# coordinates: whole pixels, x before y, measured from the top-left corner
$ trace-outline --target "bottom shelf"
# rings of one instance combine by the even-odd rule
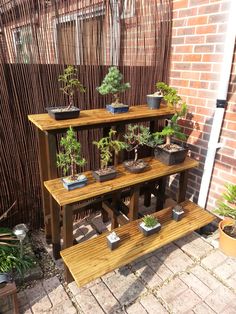
[[[121,240],[119,247],[113,251],[108,248],[106,238],[107,232],[97,237],[61,251],[61,255],[64,262],[70,271],[78,286],[82,286],[99,277],[115,269],[123,266],[146,254],[151,252],[195,230],[200,228],[213,221],[216,217],[211,214],[197,205],[189,201],[186,201],[181,203],[185,210],[185,214],[181,221],[177,222],[171,219],[172,211],[171,207],[162,210],[154,214],[159,220],[162,225],[162,230],[158,233],[148,237],[143,236],[138,229],[139,220],[133,221],[121,227],[114,229]]]

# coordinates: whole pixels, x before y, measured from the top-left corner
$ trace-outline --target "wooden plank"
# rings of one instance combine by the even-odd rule
[[[185,215],[182,220],[178,222],[171,220],[171,206],[154,214],[160,220],[162,227],[160,232],[149,237],[145,237],[139,232],[138,227],[140,220],[133,221],[115,230],[118,235],[121,239],[121,245],[115,250],[111,252],[107,246],[106,239],[107,233],[101,235],[96,238],[91,239],[62,251],[61,254],[63,261],[70,271],[78,286],[81,286],[115,269],[125,265],[131,262],[139,257],[151,252],[199,228],[213,221],[215,217],[211,214],[197,205],[189,201],[181,203],[185,210]]]
[[[130,107],[129,112],[115,115],[110,113],[104,109],[82,110],[79,118],[66,120],[55,120],[46,113],[44,114],[40,114],[28,115],[28,119],[42,131],[46,131],[61,130],[69,128],[70,126],[76,128],[81,129],[85,129],[95,127],[103,127],[106,125],[113,125],[122,123],[127,124],[133,122],[141,121],[156,120],[169,117],[174,114],[174,110],[163,105],[160,109],[156,109],[152,110],[148,109],[147,105],[142,105],[140,106],[134,106]]]
[[[109,181],[103,182],[96,182],[91,173],[91,171],[83,173],[88,177],[88,184],[84,187],[70,191],[67,191],[63,186],[62,182],[60,178],[44,182],[45,186],[49,192],[58,203],[61,206],[74,203],[92,198],[94,197],[101,196],[139,184],[145,182],[158,179],[166,176],[184,171],[198,166],[198,162],[190,158],[186,158],[184,162],[177,165],[168,166],[163,164],[159,161],[152,158],[146,158],[145,160],[149,162],[150,168],[146,171],[139,174],[135,174],[127,172],[124,168],[122,164],[117,167],[118,172],[118,176],[114,179]]]

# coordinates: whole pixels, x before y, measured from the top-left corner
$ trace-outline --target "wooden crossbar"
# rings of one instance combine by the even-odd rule
[[[138,225],[141,220],[136,220],[129,223],[114,230],[121,239],[120,245],[117,249],[112,251],[108,248],[106,239],[107,233],[106,233],[82,243],[61,251],[61,255],[64,262],[79,287],[105,274],[129,263],[141,256],[151,252],[213,221],[214,216],[197,205],[189,201],[185,201],[180,204],[184,207],[185,214],[182,220],[178,222],[172,220],[171,217],[172,208],[170,207],[162,210],[154,214],[162,224],[162,228],[160,232],[149,237],[145,237],[139,232]]]

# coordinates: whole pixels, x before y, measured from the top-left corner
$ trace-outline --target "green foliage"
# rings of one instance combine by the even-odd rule
[[[148,145],[149,142],[151,138],[151,134],[150,133],[149,128],[142,125],[133,125],[129,124],[128,126],[128,130],[126,134],[124,136],[125,139],[127,144],[126,149],[127,151],[131,151],[134,150],[135,152],[135,157],[134,161],[136,162],[138,158],[138,149],[139,147],[144,145]]]
[[[107,169],[108,163],[111,161],[112,157],[112,153],[115,152],[116,154],[123,149],[127,148],[126,147],[126,143],[123,142],[115,139],[114,137],[116,133],[116,131],[112,129],[110,129],[108,136],[108,137],[101,138],[98,142],[96,141],[93,142],[93,144],[95,144],[100,151],[101,169]]]
[[[57,166],[63,169],[65,175],[70,168],[71,170],[71,176],[72,180],[75,176],[76,170],[76,165],[80,166],[80,167],[84,166],[85,162],[86,162],[84,158],[81,157],[81,146],[79,142],[77,141],[76,134],[71,127],[67,130],[66,137],[61,137],[60,145],[64,148],[64,152],[60,152],[57,156]]]
[[[153,228],[158,223],[158,219],[155,217],[151,215],[145,215],[142,220],[144,223],[146,227]]]
[[[217,213],[225,217],[229,217],[235,220],[236,220],[236,185],[232,184],[227,184],[226,186],[226,190],[222,195],[222,201],[221,199],[218,203],[218,208],[214,211]]]
[[[20,255],[20,249],[18,246],[12,247],[14,246],[4,246],[0,245],[0,272],[12,272],[16,271],[18,273],[22,275],[25,271],[33,266],[35,262],[33,258],[29,256],[25,255],[22,258]]]
[[[177,90],[176,90],[173,88],[162,82],[158,82],[156,85],[157,91],[162,93],[163,97],[163,98],[169,106],[174,107],[176,107],[179,103],[181,101],[181,97],[177,94]]]
[[[115,103],[119,102],[117,94],[123,92],[131,87],[129,83],[122,83],[123,77],[123,75],[122,75],[117,67],[114,66],[109,68],[108,73],[103,80],[101,86],[96,88],[101,95],[113,94],[115,97]]]
[[[69,96],[70,102],[69,106],[70,108],[73,104],[73,97],[77,89],[80,93],[85,92],[85,89],[81,83],[77,78],[76,73],[77,75],[77,69],[74,67],[70,65],[65,69],[63,74],[61,75],[59,75],[59,77],[58,81],[63,83],[64,85],[60,90],[64,93]]]

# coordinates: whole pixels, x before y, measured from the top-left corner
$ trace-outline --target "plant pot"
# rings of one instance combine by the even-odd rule
[[[111,234],[108,236],[107,237],[107,244],[110,249],[110,250],[114,250],[115,249],[119,246],[120,242],[120,239],[117,235],[117,240],[115,240],[115,241],[109,238]]]
[[[84,175],[80,175],[79,174],[78,179],[75,180],[71,180],[70,176],[65,178],[62,178],[63,185],[66,189],[70,191],[71,190],[73,190],[77,188],[80,188],[86,185],[87,183],[87,179]]]
[[[180,221],[182,218],[184,214],[184,210],[183,209],[180,205],[176,205],[172,210],[172,219],[176,221]]]
[[[149,109],[159,109],[160,107],[161,102],[163,98],[163,96],[153,95],[149,95],[145,96],[147,97],[147,102]]]
[[[157,146],[154,151],[155,160],[156,159],[157,159],[161,161],[163,163],[167,165],[172,165],[180,163],[184,161],[186,157],[188,152],[188,148],[186,147],[182,147],[177,144],[172,144],[170,145],[174,145],[175,148],[169,150],[163,146],[166,146],[163,144],[158,146]]]
[[[230,236],[223,231],[224,227],[229,226],[234,224],[233,220],[229,218],[222,220],[219,224],[219,236],[220,234],[219,241],[219,247],[223,253],[224,253],[229,256],[236,257],[236,238],[234,238]]]
[[[4,287],[6,284],[12,281],[12,279],[9,273],[0,273],[0,288]]]
[[[47,107],[46,109],[48,113],[53,119],[58,120],[62,120],[69,119],[78,118],[80,114],[80,109],[76,107],[72,106],[70,109],[66,109],[69,107]]]
[[[106,105],[106,110],[112,113],[113,114],[117,114],[124,113],[129,111],[129,106],[127,105],[121,104],[117,105],[114,105],[110,104],[112,105]]]
[[[102,182],[114,179],[117,175],[117,171],[112,167],[108,167],[108,169],[106,170],[100,170],[94,171],[92,172],[93,176],[96,180],[97,181]]]
[[[139,226],[139,230],[143,233],[144,236],[149,236],[156,233],[160,231],[161,227],[161,224],[159,222],[156,224],[157,225],[151,228],[145,226],[144,222],[142,222],[137,226]]]
[[[141,173],[148,169],[148,163],[147,163],[140,159],[141,160],[137,160],[137,161],[134,165],[134,161],[132,160],[124,161],[123,164],[126,170],[132,173]]]

